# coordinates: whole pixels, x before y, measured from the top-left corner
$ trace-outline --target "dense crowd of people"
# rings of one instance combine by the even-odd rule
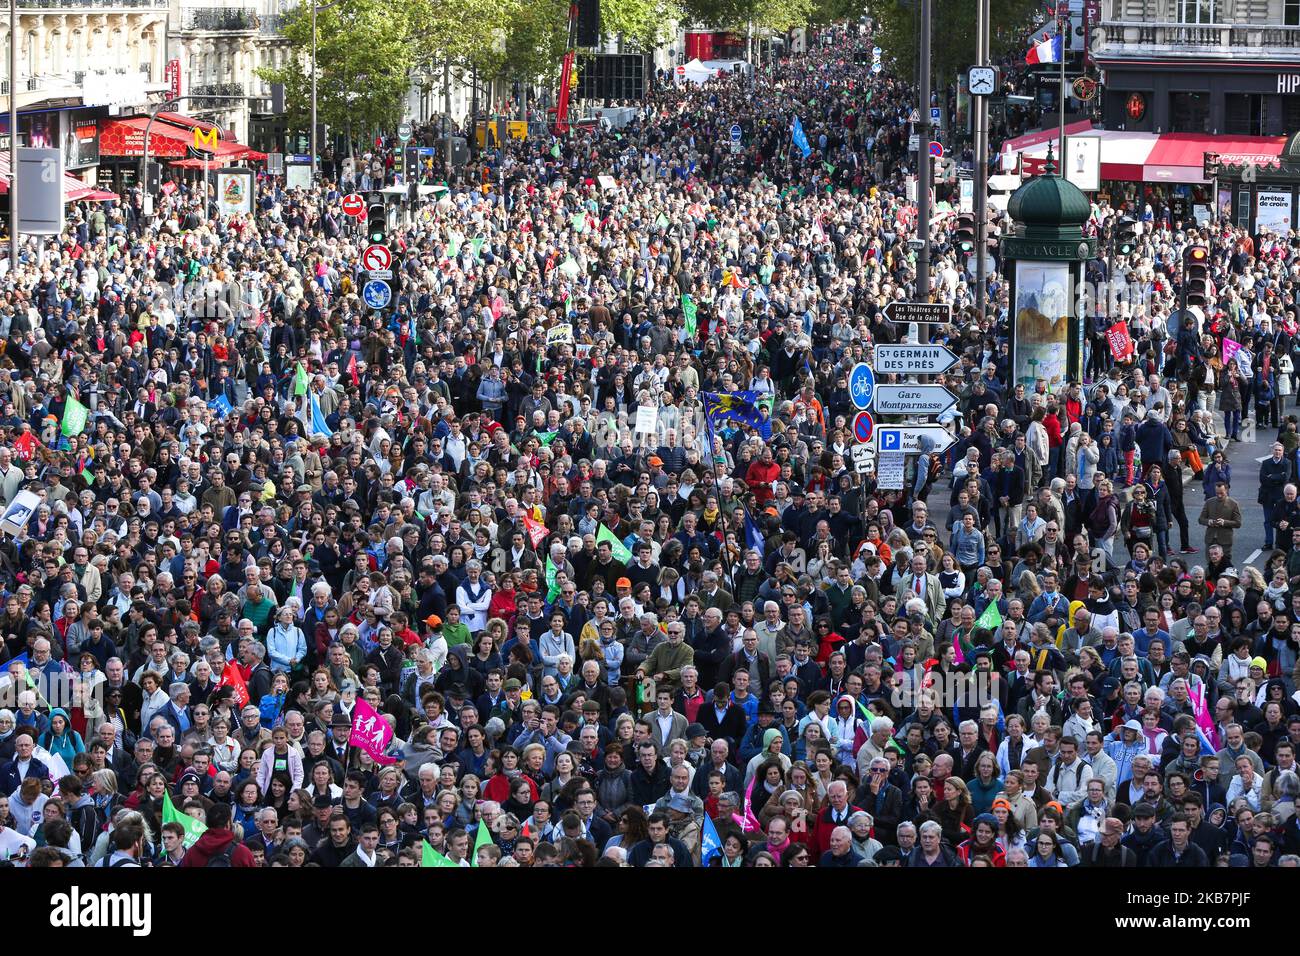
[[[254,216],[223,218],[192,188],[177,189],[145,217],[139,193],[73,217],[65,234],[4,263],[0,387],[4,705],[0,712],[0,858],[18,866],[1291,866],[1300,862],[1297,671],[1300,560],[1292,239],[1170,221],[1166,209],[1135,210],[1150,226],[1113,273],[1137,354],[1116,366],[1103,334],[1117,316],[1089,317],[1087,380],[1059,388],[1009,379],[1006,285],[995,272],[982,315],[949,217],[938,217],[932,240],[933,297],[952,304],[954,323],[928,331],[962,358],[941,380],[959,395],[952,450],[913,458],[901,491],[852,469],[848,372],[878,342],[902,341],[883,306],[915,295],[915,208],[907,201],[909,88],[869,69],[871,39],[853,25],[750,82],[740,75],[653,91],[630,126],[505,146],[484,186],[462,183],[405,211],[388,236],[397,252],[394,308],[376,314],[358,299],[359,230],[340,211],[342,195],[378,184],[382,154],[312,191],[260,180]],[[1279,432],[1258,496],[1272,547],[1262,575],[1232,550],[1243,520],[1226,454],[1245,417]],[[1214,305],[1172,329],[1185,246],[1212,248]],[[392,731],[381,753],[353,743],[361,716],[374,710]],[[1104,233],[1115,213],[1101,204],[1087,228]],[[797,114],[812,152],[791,143]]]

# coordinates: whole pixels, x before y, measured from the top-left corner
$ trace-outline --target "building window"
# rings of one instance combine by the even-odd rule
[[[1262,97],[1257,94],[1226,94],[1225,101],[1224,133],[1231,135],[1248,135],[1255,136],[1262,135]]]
[[[1283,115],[1283,130],[1289,130],[1300,129],[1300,96],[1283,96],[1281,99]]]
[[[1216,22],[1215,10],[1216,0],[1179,0],[1179,21],[1183,23],[1212,24]]]
[[[1290,26],[1300,26],[1300,0],[1284,0],[1284,24]]]
[[[1182,133],[1198,133],[1209,132],[1210,97],[1208,93],[1181,92],[1170,94],[1171,118],[1169,132]]]

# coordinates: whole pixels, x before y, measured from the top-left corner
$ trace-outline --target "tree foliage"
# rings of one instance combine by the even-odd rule
[[[976,42],[977,0],[932,0],[932,81],[935,89],[941,89],[955,83],[957,76],[976,61]],[[870,7],[877,26],[875,38],[898,76],[909,78],[915,76],[919,25],[915,19],[920,0],[881,0]],[[990,0],[991,25],[990,52],[994,61],[1006,53],[1022,52],[1025,38],[1041,11],[1039,0]]]
[[[811,24],[816,16],[819,0],[684,0],[683,9],[691,22],[710,27],[741,30],[752,23],[757,31],[767,30],[782,33]]]

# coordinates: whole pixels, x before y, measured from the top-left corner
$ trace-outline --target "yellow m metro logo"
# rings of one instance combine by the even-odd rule
[[[193,145],[195,150],[203,150],[209,152],[215,152],[218,140],[218,131],[216,127],[206,130],[195,126],[193,133]]]

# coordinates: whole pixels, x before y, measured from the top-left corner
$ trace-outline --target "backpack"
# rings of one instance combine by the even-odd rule
[[[233,854],[237,845],[233,839],[220,853],[210,857],[205,866],[209,868],[217,867],[222,868],[228,868],[233,867]]]

